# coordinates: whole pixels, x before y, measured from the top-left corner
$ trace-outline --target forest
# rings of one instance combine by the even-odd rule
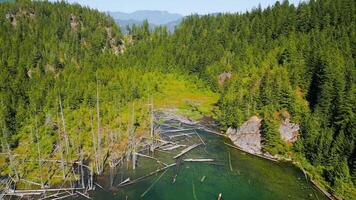
[[[105,14],[92,9],[62,2],[57,3],[21,1],[0,4],[0,108],[1,152],[27,155],[22,158],[16,157],[17,164],[11,156],[0,156],[1,175],[10,174],[14,176],[37,177],[42,164],[37,161],[38,157],[64,157],[53,146],[60,148],[68,146],[67,159],[74,159],[79,152],[87,156],[93,155],[92,149],[110,152],[114,142],[115,150],[123,150],[135,136],[147,132],[149,111],[146,104],[153,98],[158,107],[170,106],[187,107],[192,105],[178,105],[170,97],[180,94],[180,98],[193,92],[198,100],[201,93],[211,97],[200,109],[217,120],[220,129],[225,130],[229,127],[238,127],[252,115],[263,117],[264,151],[274,154],[287,155],[301,163],[311,176],[330,191],[346,199],[351,199],[356,193],[356,153],[355,149],[356,135],[356,2],[352,0],[311,0],[294,5],[284,1],[263,9],[259,6],[248,12],[225,14],[187,16],[172,34],[164,26],[150,30],[147,22],[140,26],[128,27],[128,35],[123,35],[113,19]],[[300,136],[294,146],[281,141],[276,126],[285,115],[289,115],[292,121],[301,125]],[[232,75],[224,81],[219,81],[219,76],[225,72]],[[91,136],[94,132],[102,135],[97,139]],[[15,170],[12,165],[25,164]],[[58,173],[50,169],[43,174]],[[35,142],[40,148],[30,145]]]

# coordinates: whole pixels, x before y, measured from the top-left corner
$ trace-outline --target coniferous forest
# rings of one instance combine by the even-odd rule
[[[145,134],[149,128],[147,103],[152,99],[157,107],[173,106],[186,108],[197,107],[192,103],[179,104],[174,100],[194,95],[198,100],[200,96],[209,96],[197,108],[202,115],[211,115],[219,124],[219,129],[224,130],[230,127],[238,127],[252,116],[256,115],[262,117],[263,150],[272,154],[291,157],[325,188],[340,197],[347,199],[355,199],[356,191],[356,59],[356,2],[352,0],[312,0],[295,5],[283,1],[266,8],[257,7],[244,13],[187,16],[172,34],[164,26],[150,30],[147,22],[140,26],[128,27],[128,34],[124,35],[110,16],[80,5],[56,2],[19,1],[0,4],[0,119],[1,137],[0,175],[10,174],[14,178],[37,178],[42,164],[37,161],[38,157],[75,159],[79,153],[89,157],[96,151],[123,150],[133,137]],[[278,132],[278,122],[287,115],[295,123],[300,125],[299,138],[293,145],[283,142]],[[47,176],[59,173],[54,165],[40,171]],[[223,73],[231,75],[223,81],[219,80]],[[94,133],[100,135],[101,139],[94,139]]]

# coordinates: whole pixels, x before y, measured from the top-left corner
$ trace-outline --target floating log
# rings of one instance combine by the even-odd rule
[[[201,145],[203,143],[198,143],[200,144],[195,144],[191,146],[190,146],[182,151],[182,152],[172,158],[176,159],[180,157],[193,149]]]
[[[186,136],[186,137],[190,137],[190,135],[194,135],[196,133],[184,133],[182,134],[170,136],[167,136],[171,139],[175,139],[174,138]]]
[[[200,183],[204,182],[204,181],[206,178],[206,176],[203,176],[200,181],[202,182]]]
[[[222,195],[223,194],[219,193],[218,198],[217,200],[222,200]]]
[[[188,162],[212,162],[215,160],[213,159],[183,159],[183,161]]]
[[[167,133],[173,133],[187,131],[191,131],[195,129],[180,129],[178,130],[173,130],[161,131],[161,133],[164,133],[162,134]]]

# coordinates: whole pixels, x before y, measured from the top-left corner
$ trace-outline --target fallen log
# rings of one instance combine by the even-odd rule
[[[130,182],[130,178],[128,178],[126,179],[119,184],[118,186],[122,185],[126,183]]]
[[[82,193],[78,191],[76,191],[76,193],[88,199],[91,199],[89,196]]]
[[[202,184],[206,178],[206,176],[203,176],[200,181],[201,181]]]
[[[213,159],[183,159],[184,162],[212,162],[215,160]]]
[[[201,145],[203,143],[198,143],[200,144],[195,144],[191,146],[190,146],[182,151],[182,152],[172,158],[176,159],[187,153],[197,147]]]
[[[70,194],[60,197],[52,199],[53,200],[58,200],[67,198],[72,196],[76,196],[76,194]]]
[[[162,131],[160,132],[164,134],[167,133],[173,133],[187,131],[191,131],[195,129],[181,129],[179,130],[172,130]]]
[[[176,163],[172,163],[174,164],[171,164],[165,167],[152,172],[144,176],[138,178],[127,183],[121,185],[117,185],[121,187],[133,184],[138,182],[148,177],[158,173],[162,171],[167,169],[176,165]]]
[[[190,135],[196,134],[194,133],[184,133],[182,134],[175,135],[171,136],[167,136],[171,139],[175,139],[174,138],[186,136],[186,137],[190,137]]]
[[[180,147],[183,147],[187,145],[176,145],[174,146],[168,147],[161,150],[168,151],[170,151],[176,149]]]
[[[136,155],[147,158],[152,159],[159,163],[164,165],[167,166],[167,164],[163,162],[158,159],[144,154],[136,153]]]
[[[206,144],[203,140],[195,129],[194,130],[194,131],[204,145],[205,147],[206,145]]]

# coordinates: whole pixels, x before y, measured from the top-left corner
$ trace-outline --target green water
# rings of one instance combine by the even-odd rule
[[[169,168],[165,173],[161,172],[133,185],[121,187],[117,186],[128,177],[133,180],[164,166],[151,159],[139,157],[136,170],[132,170],[132,163],[126,162],[117,169],[110,170],[106,170],[104,175],[100,176],[97,181],[105,188],[103,189],[98,188],[90,195],[95,199],[120,199],[175,200],[216,200],[220,192],[224,200],[282,200],[289,199],[293,200],[308,199],[316,199],[323,200],[327,198],[311,185],[306,180],[303,173],[290,164],[286,163],[277,163],[250,155],[230,147],[224,144],[227,140],[215,135],[201,130],[196,130],[207,145],[202,145],[186,154],[183,158],[210,158],[214,159],[214,163],[190,163],[184,162],[180,164],[179,169],[175,167]],[[172,157],[178,154],[183,148],[168,152],[156,151],[153,156],[168,164],[175,163]],[[175,138],[181,144],[192,145],[201,141],[195,134],[190,137]],[[173,178],[178,170],[178,174],[175,183],[172,183]],[[201,182],[202,176],[206,176],[205,180]],[[185,133],[192,133],[192,131],[188,131]],[[229,152],[231,160],[229,162]]]

